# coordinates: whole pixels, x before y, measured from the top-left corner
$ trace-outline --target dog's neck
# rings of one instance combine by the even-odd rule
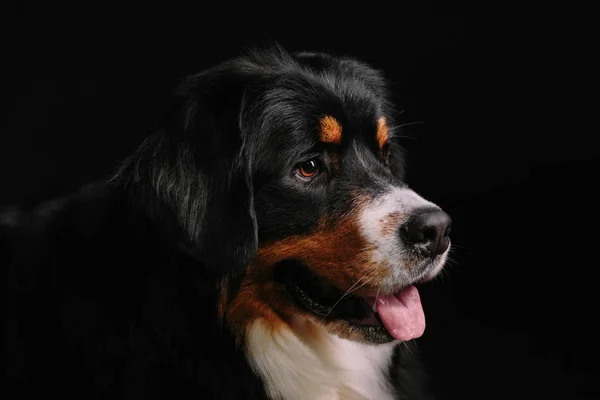
[[[300,399],[379,399],[384,400],[394,398],[395,394],[389,380],[389,372],[396,343],[380,345],[365,345],[340,338],[327,332],[324,328],[305,318],[298,317],[284,328],[274,331],[261,320],[254,321],[247,331],[247,347],[250,364],[263,380],[270,398],[291,400]]]

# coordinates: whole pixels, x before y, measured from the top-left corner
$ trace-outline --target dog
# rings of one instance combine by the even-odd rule
[[[186,79],[174,95],[158,131],[148,137],[105,181],[95,182],[19,216],[4,230],[5,260],[10,259],[8,310],[5,320],[6,389],[23,397],[55,395],[65,398],[206,399],[364,399],[425,398],[427,386],[415,352],[402,350],[425,331],[425,318],[416,284],[433,279],[443,269],[450,247],[451,218],[440,207],[415,193],[405,182],[404,151],[400,144],[387,82],[380,71],[357,59],[316,52],[289,53],[279,46],[251,50]]]

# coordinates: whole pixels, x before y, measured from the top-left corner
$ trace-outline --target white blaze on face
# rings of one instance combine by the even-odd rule
[[[359,225],[363,236],[375,250],[372,261],[390,266],[390,276],[381,283],[382,287],[391,289],[409,281],[409,271],[404,266],[408,256],[406,246],[403,242],[399,233],[401,225],[406,222],[413,212],[418,209],[428,207],[440,208],[433,203],[426,200],[410,189],[390,186],[383,194],[377,197],[363,209],[359,217]]]

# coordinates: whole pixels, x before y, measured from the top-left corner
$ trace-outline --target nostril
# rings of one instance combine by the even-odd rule
[[[449,223],[444,233],[444,237],[449,237],[451,232],[451,223]]]
[[[438,250],[437,248],[436,255],[438,255],[443,253],[448,249],[450,242],[450,240],[448,236],[445,236],[439,243]]]
[[[451,225],[451,219],[448,214],[438,209],[431,209],[427,210],[422,210],[416,214],[409,220],[404,228],[405,236],[406,241],[422,252],[425,256],[436,256],[442,253],[448,248]]]
[[[425,240],[433,240],[437,237],[438,233],[438,231],[436,227],[434,226],[426,226],[423,231]]]
[[[407,231],[407,237],[409,241],[415,243],[419,243],[424,242],[430,239],[427,231],[418,226],[417,227],[418,223],[409,224]]]

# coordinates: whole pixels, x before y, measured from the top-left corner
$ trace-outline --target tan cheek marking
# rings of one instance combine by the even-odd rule
[[[320,141],[324,143],[333,144],[340,144],[342,139],[342,128],[338,121],[334,117],[330,116],[324,116],[320,122]]]
[[[322,228],[310,236],[288,238],[261,249],[259,251],[256,259],[265,266],[274,265],[286,259],[295,259],[304,264],[318,275],[327,280],[341,289],[345,289],[355,284],[358,279],[363,279],[367,276],[375,281],[385,278],[389,271],[371,263],[371,254],[374,249],[365,241],[359,231],[357,221],[351,219]]]
[[[278,329],[289,323],[291,316],[300,312],[293,304],[286,290],[274,280],[274,266],[285,259],[295,259],[303,263],[318,275],[342,289],[349,288],[359,280],[369,279],[372,284],[354,292],[359,295],[368,291],[390,274],[386,267],[375,264],[371,260],[373,249],[369,248],[359,231],[356,219],[351,217],[332,225],[324,224],[311,235],[290,237],[259,248],[256,257],[248,267],[241,283],[240,289],[227,308],[226,321],[238,338],[242,338],[249,323],[261,317],[271,329]]]
[[[389,139],[388,132],[388,130],[385,118],[381,117],[378,121],[377,131],[376,135],[378,144],[380,149],[382,149]]]
[[[272,269],[269,273],[258,276],[256,265],[251,265],[247,275],[243,279],[239,291],[227,309],[226,318],[227,323],[237,337],[238,341],[243,340],[246,330],[250,323],[259,318],[263,320],[270,329],[277,330],[281,328],[285,325],[286,315],[292,315],[293,309],[290,301],[285,302],[287,294],[284,289],[275,282],[272,275]]]

